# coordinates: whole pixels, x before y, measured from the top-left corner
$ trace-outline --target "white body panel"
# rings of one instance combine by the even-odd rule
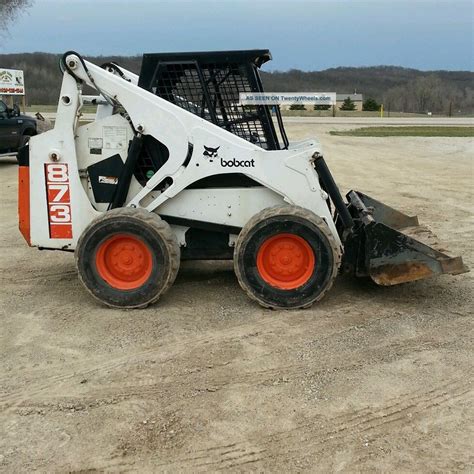
[[[283,204],[283,198],[270,190],[263,187],[261,188],[233,188],[231,193],[226,189],[191,189],[182,191],[174,198],[168,200],[158,208],[159,214],[186,219],[201,221],[235,227],[242,227],[249,219],[263,208]]]
[[[341,243],[326,201],[327,195],[320,188],[318,177],[312,162],[314,153],[321,151],[318,141],[308,140],[292,144],[288,150],[267,151],[138,87],[136,76],[123,70],[129,80],[86,62],[89,73],[94,78],[94,85],[76,56],[72,55],[67,58],[67,64],[75,64],[74,73],[86,83],[97,88],[102,96],[113,97],[126,111],[134,128],[144,134],[153,136],[169,149],[169,158],[143,188],[133,177],[126,206],[142,207],[160,214],[241,228],[255,214],[264,208],[284,202],[307,208],[325,220],[336,241]],[[77,120],[82,102],[81,93],[74,79],[66,71],[64,75],[55,128],[30,140],[31,232],[31,244],[41,247],[74,249],[83,230],[92,220],[106,210],[107,205],[95,203],[87,178],[86,168],[92,164],[118,153],[125,161],[129,141],[135,136],[132,127],[121,115],[112,115],[112,106],[100,104],[95,123],[77,127]],[[72,238],[65,239],[51,238],[48,222],[48,208],[45,190],[45,166],[49,163],[68,164],[72,229]],[[243,173],[264,186],[249,188],[185,189],[202,178],[232,172]],[[117,127],[124,130],[120,134],[126,138],[123,143],[104,144],[106,127]],[[92,154],[90,144],[100,137],[103,141],[102,154]],[[172,185],[162,192],[154,190],[166,178],[172,178]],[[204,146],[219,149],[216,157],[203,156]],[[183,227],[175,227],[178,240],[183,244]],[[193,153],[187,164],[188,144],[193,144]]]

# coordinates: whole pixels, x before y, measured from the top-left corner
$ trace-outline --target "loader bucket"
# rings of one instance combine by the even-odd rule
[[[354,232],[349,236],[345,244],[346,249],[345,268],[353,271],[358,276],[368,276],[379,285],[389,286],[426,278],[439,274],[447,273],[455,275],[469,271],[463,263],[462,257],[451,257],[438,241],[437,237],[426,227],[420,226],[416,216],[408,216],[360,192],[351,191],[347,194],[348,208],[355,222]]]

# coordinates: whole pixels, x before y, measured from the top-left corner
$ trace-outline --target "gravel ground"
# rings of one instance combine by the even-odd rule
[[[325,299],[309,310],[291,312],[265,311],[246,298],[238,286],[230,263],[183,263],[175,285],[158,304],[145,310],[125,311],[107,309],[94,301],[78,283],[72,254],[28,249],[16,227],[16,164],[4,158],[0,162],[2,213],[0,224],[1,311],[0,354],[0,467],[1,472],[52,471],[148,471],[190,472],[226,469],[235,471],[392,472],[473,471],[472,335],[473,273],[443,277],[384,289],[367,282],[341,276]],[[421,218],[472,268],[474,264],[473,243],[473,141],[468,138],[365,138],[329,136],[329,125],[291,122],[287,128],[291,139],[319,135],[334,176],[344,191],[353,187]]]

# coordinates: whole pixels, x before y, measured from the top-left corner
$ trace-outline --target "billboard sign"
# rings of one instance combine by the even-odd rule
[[[0,68],[0,95],[14,95],[25,96],[24,75],[22,70],[4,69]]]

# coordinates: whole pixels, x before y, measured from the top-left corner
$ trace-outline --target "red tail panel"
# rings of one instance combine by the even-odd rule
[[[19,225],[20,231],[27,243],[31,246],[30,229],[30,195],[29,172],[29,166],[19,166],[18,199]]]

